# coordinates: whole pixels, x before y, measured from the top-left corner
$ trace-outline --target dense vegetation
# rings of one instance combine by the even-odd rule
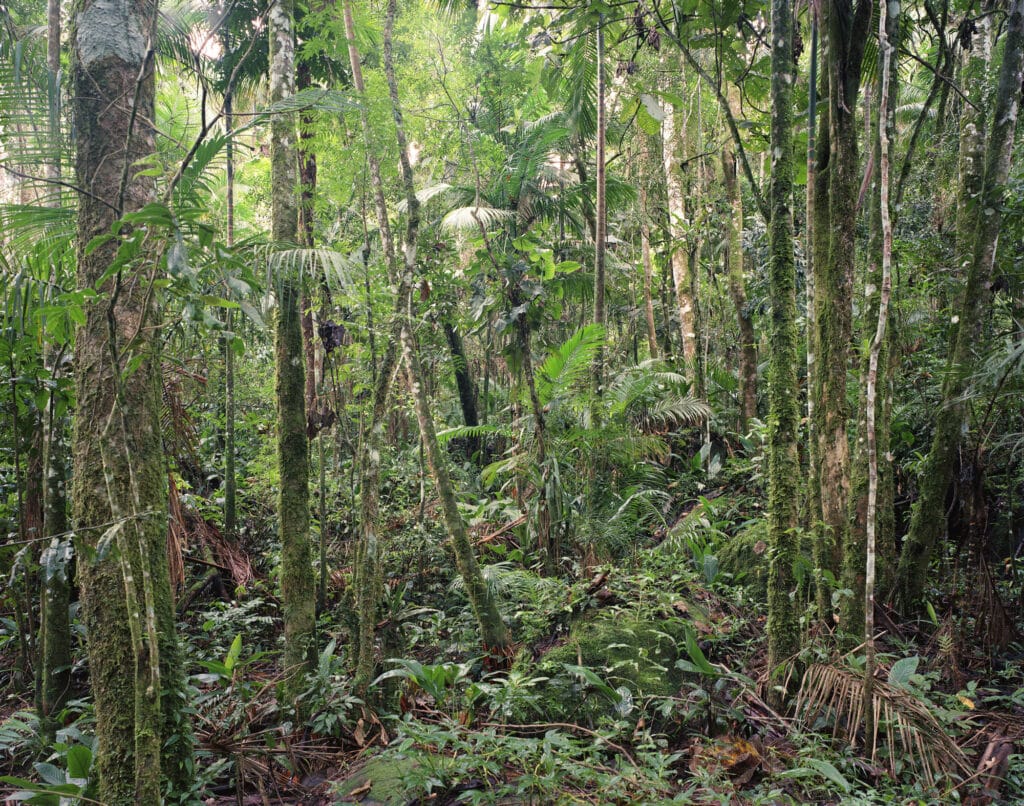
[[[372,3],[50,1],[0,4],[0,333],[0,793],[12,803],[96,803],[1013,803],[1023,798],[1024,456],[1024,182],[1015,132],[1024,73],[1024,0],[590,2]]]

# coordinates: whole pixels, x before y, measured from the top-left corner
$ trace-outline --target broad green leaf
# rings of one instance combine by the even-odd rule
[[[68,777],[75,779],[87,779],[92,761],[92,753],[90,749],[84,745],[76,744],[69,748],[67,754],[67,759]]]
[[[900,688],[909,689],[909,684],[911,679],[916,672],[921,658],[917,655],[901,659],[894,663],[890,671],[888,680],[889,684]]]

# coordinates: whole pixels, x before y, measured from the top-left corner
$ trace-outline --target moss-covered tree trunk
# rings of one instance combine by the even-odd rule
[[[991,294],[991,280],[1002,216],[1003,196],[1011,162],[1018,113],[1024,51],[1024,0],[1014,0],[1009,9],[1003,55],[989,137],[985,150],[983,184],[977,197],[961,200],[974,210],[975,227],[964,292],[960,302],[953,349],[942,391],[942,405],[937,413],[932,445],[922,470],[919,499],[914,505],[909,532],[904,542],[898,570],[899,596],[904,609],[913,609],[920,606],[929,564],[936,541],[946,526],[944,499],[949,486],[966,414],[964,396],[970,376],[976,366],[982,345],[982,327]]]
[[[792,6],[790,0],[773,0],[771,12],[772,78],[771,152],[772,156],[769,198],[771,217],[769,225],[769,278],[772,306],[770,329],[768,445],[769,533],[771,556],[768,585],[768,608],[769,674],[777,682],[784,665],[800,648],[799,624],[793,596],[795,585],[793,567],[798,548],[796,530],[799,511],[799,465],[797,447],[800,415],[797,376],[796,273],[793,239],[792,195],[793,183],[792,123],[792,91],[795,75],[792,53]]]
[[[147,258],[102,281],[99,296],[86,307],[86,323],[78,329],[75,352],[77,413],[73,446],[73,514],[92,691],[95,698],[99,799],[110,806],[160,802],[164,778],[178,791],[186,788],[191,771],[192,740],[187,721],[180,651],[177,643],[166,554],[167,506],[166,473],[159,420],[161,371],[158,335],[161,318],[153,286],[156,257],[149,253],[152,235],[142,245]],[[81,188],[78,211],[78,281],[81,288],[96,288],[115,258],[118,245],[113,239],[87,253],[86,247],[96,236],[107,234],[120,213],[135,211],[154,200],[153,178],[137,173],[136,165],[155,151],[153,53],[157,11],[156,2],[78,0],[73,9],[73,84],[77,183]],[[101,554],[100,544],[114,548]]]
[[[281,585],[285,642],[286,697],[293,699],[303,685],[302,672],[315,661],[315,582],[312,570],[309,528],[308,451],[305,403],[305,371],[300,307],[301,285],[291,261],[279,261],[276,282],[278,301],[275,325],[275,393],[277,409],[277,456],[279,475],[279,533],[281,548]],[[296,126],[293,113],[278,113],[272,117],[271,132],[272,238],[279,249],[294,247],[298,235]],[[275,0],[268,17],[270,45],[270,90],[272,103],[279,103],[295,93],[294,0]]]
[[[44,416],[44,534],[49,541],[40,558],[41,586],[39,645],[40,684],[39,709],[43,736],[48,742],[53,740],[57,726],[55,716],[64,706],[70,693],[72,656],[72,642],[69,609],[71,601],[70,574],[73,561],[67,506],[66,486],[69,479],[70,454],[67,438],[67,417],[57,408],[56,393],[51,391],[49,403]],[[56,361],[51,361],[56,375]]]
[[[850,477],[850,455],[848,435],[847,375],[852,331],[852,296],[856,249],[856,207],[861,176],[859,162],[856,111],[864,49],[873,6],[871,0],[837,0],[824,5],[824,65],[828,81],[827,138],[819,137],[818,150],[828,149],[819,160],[815,198],[816,208],[814,258],[814,386],[811,392],[814,397],[817,477],[814,484],[821,527],[816,536],[818,568],[838,575],[848,526]],[[823,205],[827,205],[827,221],[824,215]]]

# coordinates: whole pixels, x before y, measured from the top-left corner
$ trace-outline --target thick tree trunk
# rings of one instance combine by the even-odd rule
[[[982,341],[982,327],[991,294],[991,278],[1002,218],[1003,195],[1011,161],[1017,120],[1024,54],[1024,0],[1014,0],[1010,6],[991,131],[985,151],[984,179],[980,194],[974,203],[976,223],[972,252],[955,332],[954,347],[943,387],[943,404],[937,414],[932,445],[922,471],[919,500],[914,505],[909,532],[904,542],[898,572],[899,594],[903,607],[909,610],[920,606],[927,572],[936,541],[946,526],[944,502],[961,439],[961,434],[966,414],[964,395],[969,378],[977,363]]]
[[[771,14],[772,63],[771,174],[769,197],[771,216],[769,227],[769,278],[772,307],[770,330],[768,445],[769,539],[772,554],[768,584],[768,610],[769,674],[774,681],[780,681],[786,663],[798,652],[800,645],[799,624],[793,594],[796,584],[793,568],[798,548],[796,532],[799,510],[799,464],[797,451],[799,420],[797,372],[796,273],[793,239],[792,197],[793,173],[791,97],[795,70],[792,55],[792,8],[790,0],[773,0]]]
[[[291,267],[282,266],[278,273],[278,305],[275,324],[275,392],[278,418],[277,455],[279,474],[279,534],[281,545],[281,583],[285,644],[283,662],[286,673],[286,698],[291,702],[303,686],[302,674],[315,660],[315,581],[312,573],[309,525],[309,451],[306,425],[305,380],[300,304],[300,282]],[[296,130],[294,114],[278,113],[272,119],[271,132],[272,236],[279,249],[295,247],[298,233],[296,165]],[[276,103],[293,96],[295,88],[294,0],[275,0],[269,15],[271,101]]]
[[[182,708],[185,701],[180,651],[177,643],[166,554],[167,506],[166,478],[159,420],[161,375],[158,339],[160,316],[153,295],[152,258],[126,268],[100,285],[100,296],[86,307],[86,323],[78,330],[75,349],[77,409],[74,443],[73,512],[92,689],[95,697],[99,799],[111,805],[161,802],[162,775],[180,792],[191,774],[191,734]],[[91,239],[108,233],[120,213],[137,210],[153,200],[153,179],[136,173],[133,166],[156,151],[152,126],[154,98],[153,59],[157,3],[117,0],[106,4],[81,0],[73,11],[75,26],[73,70],[77,181],[82,188],[78,211],[78,286],[95,288],[115,258],[117,243],[111,240],[86,254]],[[96,553],[100,543],[116,542],[118,551]]]
[[[824,7],[825,54],[829,91],[827,139],[819,137],[819,149],[828,149],[825,166],[820,160],[815,191],[816,206],[814,268],[814,394],[817,476],[815,490],[820,508],[820,530],[816,537],[819,569],[838,574],[848,526],[850,471],[850,456],[848,436],[847,369],[852,331],[852,294],[856,249],[856,208],[861,176],[858,158],[856,110],[862,59],[872,7],[870,0],[858,0],[855,9],[852,0],[837,0]],[[827,204],[827,221],[823,220],[822,206]]]

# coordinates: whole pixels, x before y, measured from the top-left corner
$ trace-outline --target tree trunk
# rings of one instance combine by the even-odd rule
[[[822,532],[816,536],[819,546],[817,553],[822,569],[838,574],[848,523],[850,457],[847,433],[847,368],[852,329],[852,294],[856,247],[855,231],[857,199],[861,180],[857,146],[856,108],[863,54],[872,7],[870,0],[859,0],[855,9],[852,0],[838,0],[824,6],[825,56],[829,86],[828,139],[819,138],[819,148],[827,148],[827,174],[819,162],[818,179],[827,179],[827,189],[816,186],[815,202],[817,211],[827,203],[828,221],[816,220],[813,226],[818,243],[814,253],[815,353],[814,399],[817,464],[819,471],[816,487],[821,510]],[[821,253],[827,238],[827,256]]]
[[[456,563],[481,631],[481,639],[485,652],[493,654],[503,666],[510,660],[511,642],[495,600],[481,573],[456,499],[453,485],[435,431],[428,393],[424,383],[412,326],[411,310],[407,316],[399,317],[403,355],[411,377],[412,394],[423,445],[441,502],[444,519],[456,558]],[[419,204],[416,197],[393,61],[392,34],[396,11],[397,0],[389,0],[383,40],[384,65],[394,117],[402,178],[406,195],[408,222],[404,247],[404,275],[410,278],[415,270],[416,252],[419,223]]]
[[[731,206],[732,215],[728,218],[726,258],[729,291],[736,313],[740,337],[740,365],[739,369],[740,385],[740,412],[739,433],[746,433],[748,422],[757,415],[757,347],[752,318],[747,303],[742,239],[743,221],[743,208],[736,168],[735,154],[727,147],[722,153],[723,172],[727,198]]]
[[[279,534],[281,546],[281,585],[285,643],[283,662],[286,673],[286,699],[292,703],[304,684],[302,673],[315,662],[315,581],[312,573],[309,525],[309,457],[305,402],[305,371],[300,306],[300,283],[291,266],[279,267],[278,305],[275,323],[275,392],[278,421],[277,457],[279,473]],[[296,130],[294,113],[277,113],[271,120],[271,151],[272,237],[278,249],[294,248],[298,233],[296,165]],[[269,15],[271,103],[278,103],[295,94],[295,65],[294,0],[275,0]]]
[[[895,131],[894,116],[897,59],[893,41],[898,29],[898,3],[882,3],[879,25],[880,98],[878,117],[877,177],[879,196],[877,207],[881,233],[881,264],[880,289],[877,302],[870,306],[877,309],[877,323],[869,354],[865,386],[867,475],[868,481],[865,522],[865,567],[861,609],[863,618],[866,655],[863,692],[866,737],[874,736],[876,727],[873,695],[875,680],[875,597],[877,517],[880,484],[878,428],[876,423],[878,372],[881,358],[886,346],[886,333],[891,289],[893,236],[890,214],[891,136]],[[871,760],[876,760],[873,746]]]
[[[475,427],[479,425],[477,402],[477,390],[471,374],[469,365],[461,335],[451,322],[445,321],[443,327],[452,360],[454,374],[464,423],[468,427]],[[466,441],[466,459],[470,459],[480,451],[480,440],[476,437],[472,437]]]
[[[595,183],[596,187],[595,222],[595,262],[593,322],[603,328],[606,321],[605,286],[606,241],[607,235],[605,142],[605,120],[606,108],[604,70],[604,14],[599,14],[596,35],[597,115]],[[592,375],[592,389],[595,399],[591,415],[598,415],[597,399],[603,392],[605,355],[603,342],[595,353]]]
[[[86,323],[78,329],[75,348],[77,412],[73,454],[73,512],[92,689],[95,697],[99,799],[110,805],[160,802],[163,775],[177,792],[185,790],[192,771],[192,741],[187,719],[180,650],[177,643],[166,552],[167,512],[166,477],[159,419],[161,371],[158,335],[161,318],[152,291],[153,254],[103,281],[98,298],[86,305]],[[82,0],[74,8],[75,32],[73,70],[77,182],[81,188],[78,211],[78,287],[95,288],[114,260],[119,245],[113,239],[86,253],[86,247],[96,236],[107,234],[120,213],[135,211],[154,200],[153,180],[132,168],[155,152],[153,52],[156,28],[156,3],[116,0],[106,4]],[[98,547],[116,542],[118,551],[98,552]]]
[[[685,229],[688,224],[684,202],[684,193],[680,162],[683,157],[683,123],[680,119],[683,112],[668,105],[662,131],[663,165],[666,185],[669,226],[669,250],[680,325],[682,357],[688,362],[696,359],[696,342],[693,315],[693,301],[690,291],[690,281],[683,241],[688,237]]]
[[[651,359],[657,359],[659,355],[653,297],[653,265],[650,238],[650,217],[648,208],[647,177],[642,175],[639,183],[640,205],[641,254],[643,269],[643,281],[644,307],[647,337],[649,351]]]
[[[234,540],[237,532],[237,485],[235,459],[235,371],[233,346],[230,339],[226,345],[225,360],[225,510],[224,518],[225,534],[229,540]],[[234,244],[234,149],[233,93],[229,90],[224,97],[224,115],[227,138],[225,146],[226,172],[227,244],[229,248]],[[229,308],[226,312],[226,326],[229,336],[233,339],[233,312]]]
[[[913,509],[910,528],[903,545],[898,572],[899,593],[903,607],[909,610],[920,606],[927,572],[936,541],[946,526],[944,503],[961,440],[961,434],[966,415],[964,396],[970,376],[977,364],[982,342],[982,325],[991,295],[991,278],[1002,218],[1003,196],[1012,156],[1024,57],[1024,0],[1014,0],[1010,6],[1005,43],[989,139],[985,151],[984,179],[978,200],[970,206],[976,207],[973,248],[955,332],[954,347],[943,386],[942,405],[937,414],[932,445],[922,471],[920,496]]]
[[[891,286],[891,272],[886,272],[886,262],[892,258],[886,255],[885,227],[888,223],[889,208],[883,208],[882,195],[888,196],[889,174],[883,175],[883,167],[891,164],[892,152],[882,153],[882,143],[892,144],[894,131],[894,114],[897,87],[896,48],[888,48],[890,63],[883,63],[879,52],[879,82],[883,75],[890,77],[887,85],[879,84],[879,110],[874,121],[873,187],[869,205],[868,271],[865,287],[867,327],[874,325],[878,341],[863,359],[861,373],[864,383],[852,466],[848,541],[843,552],[842,588],[851,592],[841,607],[840,630],[860,642],[865,618],[865,577],[868,560],[869,532],[874,539],[875,553],[891,559],[893,553],[885,550],[883,534],[879,529],[879,495],[891,473],[888,463],[880,467],[876,458],[889,450],[887,407],[868,400],[869,395],[876,398],[879,385],[878,370],[883,367],[882,386],[884,391],[889,349],[888,328],[881,320],[887,317],[888,304],[886,282]],[[886,12],[889,27],[884,33],[890,42],[895,42],[897,15]],[[875,477],[874,505],[870,506],[872,472]],[[883,111],[885,130],[880,128]]]
[[[771,216],[769,227],[769,279],[772,307],[770,331],[768,445],[769,539],[772,553],[768,584],[768,614],[769,678],[780,683],[787,663],[798,651],[800,646],[799,624],[793,595],[796,583],[793,570],[799,543],[794,530],[798,523],[799,469],[797,449],[799,421],[797,370],[796,279],[791,202],[793,194],[792,114],[791,101],[795,70],[792,54],[792,8],[790,0],[773,0],[771,14],[772,67],[771,174],[769,197]]]
[[[69,480],[70,453],[67,438],[67,417],[56,408],[56,391],[51,390],[43,420],[43,529],[50,542],[40,559],[41,579],[39,646],[40,690],[38,699],[41,730],[45,743],[54,741],[57,725],[55,716],[64,706],[70,693],[72,640],[69,613],[71,593],[69,576],[73,561],[72,541],[69,535],[66,486]],[[47,65],[52,95],[50,109],[56,111],[60,95],[60,0],[48,0]],[[50,138],[55,157],[47,165],[47,177],[57,180],[61,175],[60,126],[58,117],[52,114],[50,122]],[[67,345],[56,348],[48,344],[45,349],[46,361],[54,380],[63,375],[60,363]],[[52,206],[60,207],[59,186],[51,189]],[[55,268],[51,279],[55,286],[61,281]]]

